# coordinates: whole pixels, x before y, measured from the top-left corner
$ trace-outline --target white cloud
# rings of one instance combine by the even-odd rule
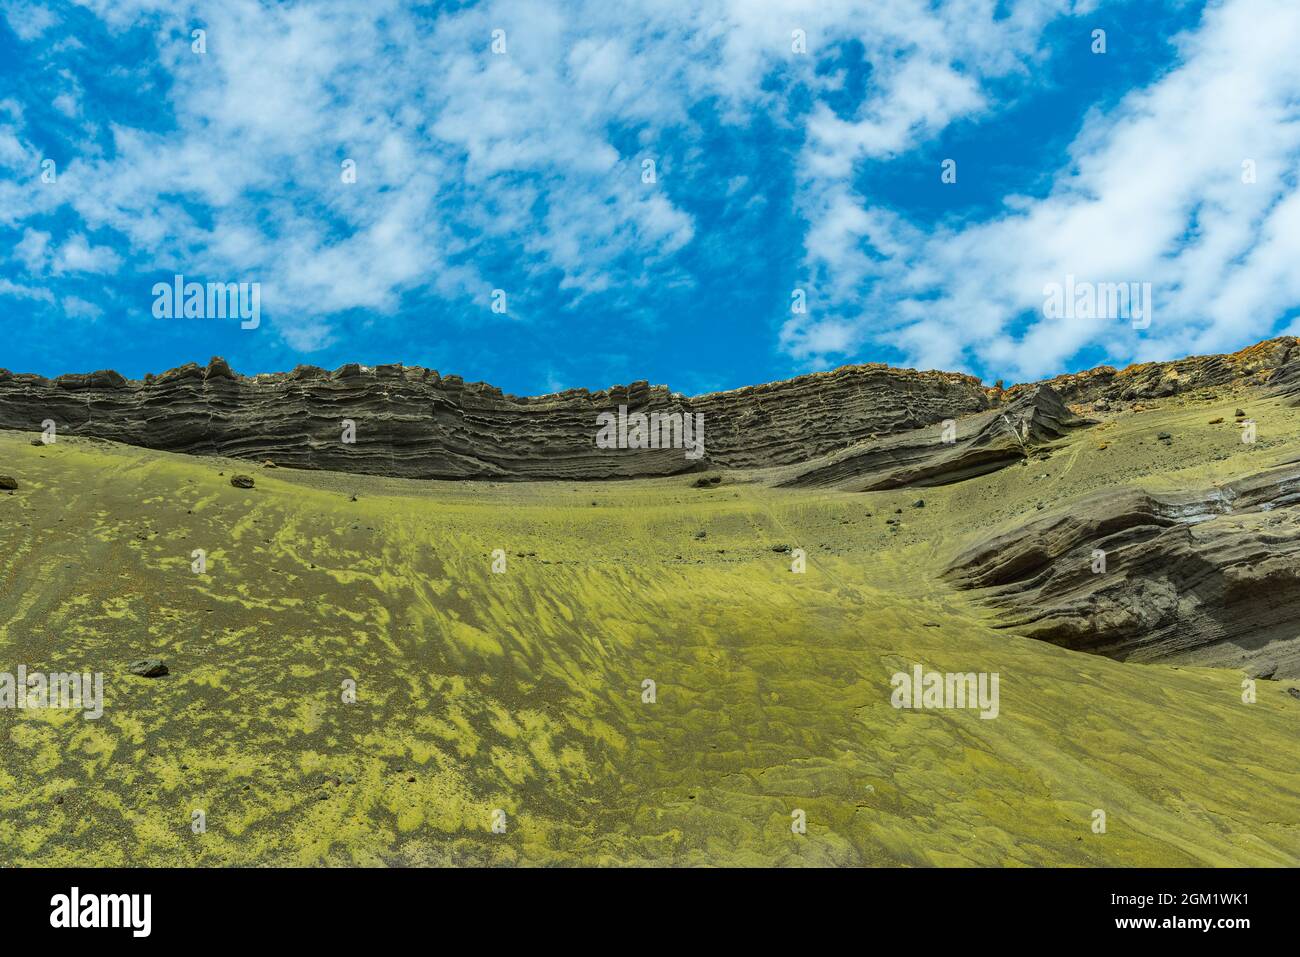
[[[109,246],[94,246],[81,234],[74,234],[62,244],[53,258],[51,268],[56,274],[71,273],[97,273],[101,274],[114,272],[121,265],[121,257]]]
[[[82,319],[92,322],[103,316],[103,310],[97,305],[75,296],[65,296],[61,303],[64,314],[69,318]]]
[[[719,102],[732,122],[746,124],[757,110],[784,124],[808,123],[802,206],[832,214],[810,237],[828,269],[862,265],[836,248],[883,240],[884,216],[852,210],[853,195],[817,184],[843,173],[860,157],[896,151],[980,104],[978,76],[1015,68],[1037,31],[1055,5],[1025,0],[995,24],[992,3],[887,0],[867,5],[851,0],[722,0],[644,5],[494,0],[418,21],[396,0],[269,6],[249,0],[179,4],[149,0],[85,0],[114,32],[149,24],[157,39],[178,129],[164,135],[113,125],[111,154],[86,149],[61,173],[59,187],[18,196],[18,220],[71,204],[90,230],[114,229],[154,268],[263,281],[267,311],[290,342],[304,348],[330,341],[329,315],[352,308],[386,311],[411,289],[429,287],[444,296],[472,301],[493,283],[475,264],[511,248],[528,276],[557,273],[561,287],[581,294],[646,285],[649,270],[693,242],[697,224],[672,197],[672,156],[658,155],[664,132],[693,129],[691,109],[703,101]],[[835,78],[814,76],[813,57],[832,45],[863,37],[879,82],[851,121],[821,109],[800,118],[762,82],[778,66],[814,90],[834,88]],[[63,244],[55,268],[94,268],[89,249]],[[661,182],[650,187],[639,180],[642,153],[660,160]],[[207,29],[207,55],[192,53],[188,33],[195,22]],[[637,155],[621,154],[614,127],[638,133]],[[805,29],[814,56],[800,57],[790,47],[792,29]],[[340,184],[338,163],[345,157],[357,161],[357,185]],[[491,54],[492,29],[506,30],[507,55]],[[527,290],[514,290],[516,302],[527,312]],[[192,203],[206,208],[211,220],[191,215]],[[65,112],[78,106],[69,92]]]
[[[40,300],[53,303],[53,295],[46,289],[25,284],[19,284],[4,278],[0,278],[0,296],[6,296],[18,298]]]
[[[28,271],[37,274],[43,273],[48,267],[48,250],[51,238],[50,233],[29,228],[24,230],[22,238],[14,247],[14,255],[26,265]]]
[[[10,0],[0,5],[0,9],[13,32],[23,41],[31,41],[36,39],[60,20],[44,3],[21,2],[23,0]]]
[[[52,104],[58,111],[71,118],[76,117],[79,111],[77,100],[75,96],[68,92],[64,92],[56,96],[52,102]]]
[[[832,274],[852,289],[866,277],[879,281],[854,308],[853,335],[844,340],[842,314],[828,317],[835,352],[849,353],[871,339],[901,348],[915,364],[963,367],[976,362],[1022,380],[1061,371],[1083,347],[1099,346],[1117,361],[1166,358],[1190,352],[1223,351],[1272,334],[1277,322],[1300,303],[1300,205],[1295,186],[1300,164],[1300,117],[1293,106],[1300,91],[1300,63],[1293,42],[1300,33],[1300,8],[1286,0],[1233,0],[1207,9],[1202,26],[1180,39],[1180,65],[1105,115],[1093,115],[1075,143],[1048,196],[1038,201],[1015,201],[1002,217],[928,235],[869,230],[872,215],[888,213],[844,199],[829,209],[821,229],[849,240],[866,235],[885,260],[855,264],[844,251]],[[1064,282],[1067,274],[1091,282],[1146,281],[1154,284],[1155,312],[1150,328],[1139,332],[1123,321],[1045,319],[1040,313],[1045,283]],[[809,357],[822,353],[818,320],[788,323],[783,335],[792,352]],[[1254,160],[1259,181],[1242,183],[1242,162]],[[1012,323],[1030,310],[1027,329]]]
[[[1226,347],[1263,334],[1297,301],[1295,175],[1300,133],[1295,117],[1297,9],[1282,0],[1233,0],[1209,8],[1204,26],[1181,40],[1183,64],[1106,115],[1092,116],[1043,200],[1010,202],[994,219],[923,234],[853,184],[863,161],[899,157],[958,120],[991,111],[988,81],[1034,70],[1045,24],[1094,5],[1051,0],[996,4],[990,0],[725,0],[637,5],[551,0],[493,0],[419,21],[397,0],[269,6],[252,0],[188,3],[85,0],[114,32],[148,26],[157,39],[176,128],[163,133],[110,125],[111,151],[88,139],[55,184],[32,189],[0,181],[0,221],[15,225],[70,205],[84,222],[62,236],[27,227],[11,258],[35,274],[112,271],[121,264],[114,250],[86,239],[115,231],[144,268],[263,283],[265,310],[290,346],[308,351],[333,341],[332,316],[350,310],[391,311],[408,292],[428,291],[477,309],[495,284],[492,262],[506,261],[530,280],[549,275],[576,295],[691,281],[667,261],[696,241],[700,226],[675,195],[674,170],[709,161],[663,148],[695,137],[693,110],[707,102],[740,127],[762,113],[794,151],[795,205],[805,223],[804,262],[812,314],[786,322],[780,344],[814,367],[854,355],[870,342],[892,345],[920,365],[959,367],[983,362],[1017,378],[1059,369],[1078,349],[1097,344],[1121,358]],[[1043,284],[1069,274],[1099,280],[1150,280],[1158,285],[1156,320],[1142,336],[1119,324],[1012,321],[1041,304]],[[815,74],[816,57],[851,42],[871,69],[862,102],[844,105],[844,73]],[[23,134],[21,107],[0,128],[0,163],[32,177],[37,155]],[[7,4],[4,15],[37,38],[54,26],[28,5]],[[807,111],[765,82],[775,70],[811,98]],[[510,290],[512,319],[529,316],[529,289]],[[207,29],[208,54],[191,52],[188,31],[197,22]],[[640,159],[658,162],[659,184],[641,183]],[[790,50],[794,29],[806,30],[811,56]],[[729,177],[728,192],[762,189],[751,177]],[[1259,182],[1239,182],[1244,158],[1257,161]],[[65,113],[84,107],[84,90],[70,85]],[[492,55],[491,33],[506,30],[508,54]],[[339,181],[344,158],[357,162],[357,184]]]

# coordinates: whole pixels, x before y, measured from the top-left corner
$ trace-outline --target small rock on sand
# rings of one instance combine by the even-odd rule
[[[149,678],[160,677],[169,674],[167,666],[159,659],[147,658],[133,661],[129,664],[128,669],[131,674]]]
[[[0,490],[15,490],[19,487],[17,481],[13,476],[5,475],[0,475]]]
[[[250,489],[254,487],[254,479],[248,475],[236,474],[230,480],[230,484],[237,488],[246,489]]]

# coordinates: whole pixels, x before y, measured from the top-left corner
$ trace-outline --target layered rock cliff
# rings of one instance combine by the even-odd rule
[[[1300,616],[1300,466],[1291,463],[1222,486],[1189,493],[1154,495],[1135,488],[1114,488],[982,540],[954,558],[945,575],[960,587],[978,590],[980,600],[1000,612],[998,625],[1069,648],[1140,661],[1166,660],[1247,668],[1265,677],[1300,677],[1300,641],[1295,638]]]
[[[51,419],[61,434],[92,436],[165,451],[224,455],[286,466],[421,478],[466,479],[614,479],[668,475],[714,467],[753,468],[807,463],[810,468],[788,484],[871,488],[952,481],[1002,466],[1020,456],[999,418],[988,413],[1032,407],[1044,417],[1041,386],[1049,386],[1055,405],[1158,398],[1238,382],[1300,396],[1300,345],[1295,337],[1280,337],[1231,355],[1200,357],[1114,369],[1109,366],[1004,390],[984,388],[974,376],[863,365],[690,398],[643,381],[596,392],[578,389],[537,397],[515,397],[489,385],[419,367],[347,365],[333,371],[302,365],[291,372],[240,376],[218,357],[205,367],[192,363],[136,382],[111,371],[45,377],[0,370],[0,428],[37,431]],[[704,455],[689,458],[681,448],[599,448],[597,415],[623,407],[632,412],[703,416]],[[983,414],[983,418],[959,426],[957,443],[931,447],[942,421]],[[355,424],[354,441],[345,441],[345,421]],[[878,485],[864,479],[878,472]]]
[[[871,436],[913,429],[987,408],[991,401],[977,379],[966,375],[893,369],[882,365],[853,366],[770,384],[688,398],[642,381],[597,392],[579,389],[533,398],[512,397],[493,387],[417,367],[348,365],[332,372],[304,365],[289,373],[241,376],[216,357],[205,367],[192,364],[134,382],[112,371],[45,377],[0,371],[0,428],[40,431],[45,420],[53,420],[60,434],[92,436],[149,448],[195,454],[217,454],[286,466],[421,478],[480,479],[608,479],[667,475],[710,467],[748,468],[807,461]],[[630,412],[702,415],[705,455],[691,459],[683,448],[599,448],[596,441],[599,413],[617,412],[622,405]]]
[[[823,457],[779,484],[789,487],[833,486],[853,492],[946,485],[985,474],[1025,460],[1034,448],[1047,445],[1066,436],[1072,430],[1093,423],[1072,412],[1050,386],[1043,385],[1021,394],[1006,405],[925,428],[901,432],[862,442],[845,450]]]
[[[1164,362],[1140,363],[1120,370],[1110,366],[1103,366],[1077,373],[1058,376],[1045,381],[1069,403],[1085,403],[1104,399],[1109,402],[1164,398],[1187,392],[1237,383],[1266,387],[1278,393],[1296,394],[1300,387],[1300,339],[1289,335],[1261,342],[1232,354],[1195,356]],[[1006,392],[1013,398],[1037,384],[1015,386]]]

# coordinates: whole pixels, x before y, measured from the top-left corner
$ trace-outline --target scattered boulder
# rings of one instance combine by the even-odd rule
[[[131,674],[148,678],[162,677],[168,674],[169,670],[162,660],[154,658],[146,658],[133,661],[129,664],[128,669]]]
[[[925,503],[924,499],[919,499],[913,502],[911,507],[916,508],[925,508]]]
[[[771,550],[774,552],[783,553],[791,553],[791,546],[787,544],[778,544],[772,546]]]
[[[702,540],[707,538],[707,532],[703,530],[699,530],[694,533],[694,538],[698,540]]]
[[[1224,422],[1224,417],[1217,417],[1211,420],[1210,420],[1208,424],[1220,424]]]
[[[5,475],[0,475],[0,490],[15,490],[19,487],[17,481],[13,476]]]
[[[707,475],[698,477],[692,487],[699,488],[712,488],[718,486],[721,481],[721,475]]]
[[[34,438],[30,440],[30,445],[37,447],[43,446],[46,443],[40,438]]]
[[[246,475],[238,474],[231,477],[230,484],[236,488],[247,489],[253,489],[255,484],[253,477]]]
[[[1247,676],[1254,679],[1270,680],[1275,676],[1278,666],[1276,661],[1271,659],[1263,659],[1251,665],[1247,670]]]

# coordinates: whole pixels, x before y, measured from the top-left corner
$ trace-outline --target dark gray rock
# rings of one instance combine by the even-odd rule
[[[1300,465],[1292,463],[1205,491],[1155,495],[1136,488],[1113,488],[986,536],[953,559],[944,576],[959,587],[978,590],[980,600],[1001,613],[1000,626],[1071,649],[1093,652],[1123,660],[1183,662],[1204,665],[1242,668],[1259,677],[1300,677],[1300,507]],[[1105,554],[1104,570],[1096,561],[1097,550]]]
[[[476,479],[611,479],[675,475],[715,468],[751,468],[798,463],[845,447],[870,435],[896,433],[988,408],[990,401],[978,380],[967,375],[894,369],[879,364],[848,367],[789,380],[689,398],[643,380],[595,392],[581,388],[539,397],[515,397],[489,385],[419,367],[346,365],[333,372],[302,365],[291,372],[244,377],[216,357],[205,367],[193,363],[138,381],[107,373],[49,378],[0,370],[0,428],[30,430],[52,417],[64,435],[97,437],[144,447],[191,454],[216,454],[290,468],[322,469],[417,478]],[[599,449],[595,443],[598,413],[617,413],[620,405],[634,411],[703,415],[704,457],[687,460],[684,449]],[[343,443],[344,419],[356,423],[355,443]]]
[[[940,420],[925,427],[861,443],[813,461],[780,484],[786,487],[818,487],[831,486],[851,491],[866,491],[941,486],[983,475],[1029,459],[1031,452],[1040,452],[1045,445],[1065,437],[1072,430],[1096,423],[1072,413],[1051,387],[1042,386],[1023,394],[1010,404],[954,420],[950,430]]]
[[[154,658],[146,658],[133,661],[128,665],[128,670],[131,674],[148,678],[154,678],[167,675],[169,670],[162,660]]]

